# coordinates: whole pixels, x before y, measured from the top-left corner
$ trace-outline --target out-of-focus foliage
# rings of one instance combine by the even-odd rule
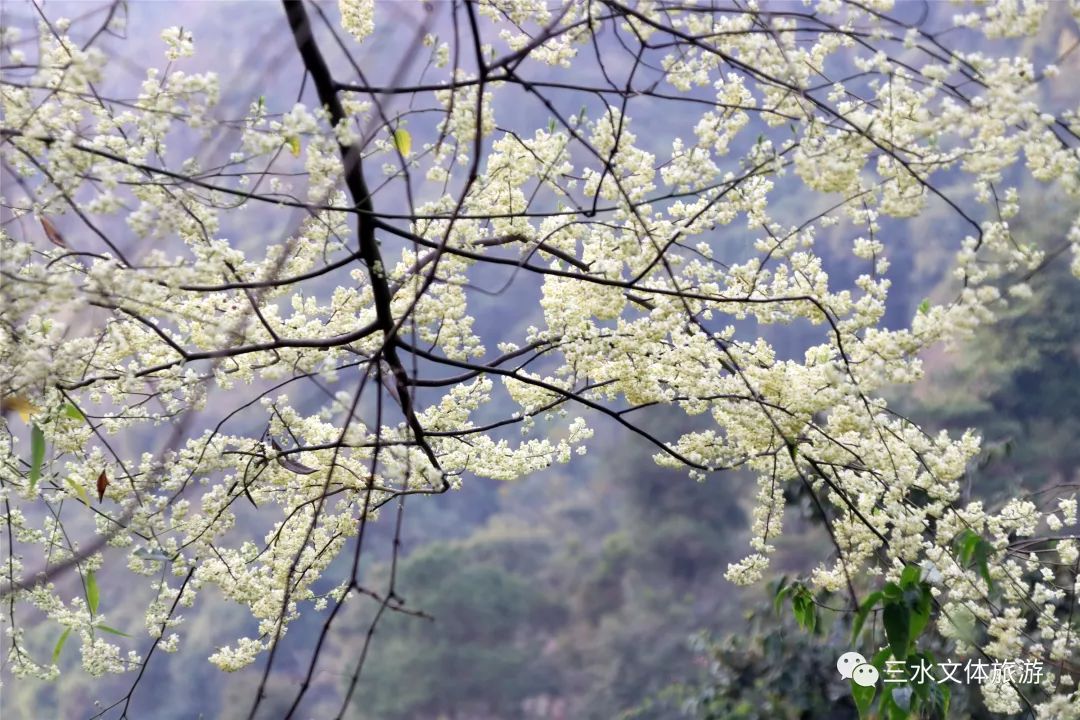
[[[748,612],[740,630],[718,640],[704,633],[694,637],[691,643],[705,669],[702,681],[672,686],[657,701],[668,708],[678,708],[684,715],[701,720],[807,720],[819,718],[855,720],[858,716],[848,683],[840,678],[836,670],[836,647],[844,645],[846,625],[837,625],[820,634],[806,633],[788,612],[778,614],[771,608],[768,597],[763,597],[761,606]]]
[[[972,493],[980,497],[1008,497],[1022,487],[1031,491],[1075,481],[1080,461],[1080,413],[1080,293],[1063,262],[1055,262],[1032,281],[1033,296],[1017,304],[996,327],[982,331],[959,357],[958,363],[941,373],[942,377],[933,381],[933,392],[926,393],[922,404],[931,422],[951,427],[979,427],[984,435],[984,453],[974,470]]]
[[[561,717],[606,720],[631,709],[678,678],[693,660],[685,638],[704,623],[726,624],[738,620],[738,602],[721,574],[738,550],[726,539],[746,529],[740,503],[730,503],[733,488],[711,483],[676,485],[678,476],[643,462],[648,448],[628,443],[587,458],[588,479],[554,474],[499,492],[501,508],[466,539],[447,542],[429,540],[399,564],[398,573],[407,603],[433,615],[433,622],[397,614],[381,623],[366,673],[378,680],[359,689],[354,709],[364,717],[418,720],[439,716],[471,718]],[[350,636],[363,638],[370,616],[353,619]],[[439,668],[466,669],[464,682],[460,672],[438,672]],[[746,485],[733,475],[730,485]]]
[[[366,717],[390,720],[431,717],[483,708],[482,716],[511,717],[526,698],[556,691],[556,672],[550,652],[545,655],[542,634],[558,627],[560,607],[551,600],[547,589],[531,580],[527,565],[535,566],[544,545],[529,538],[498,537],[431,545],[406,559],[399,568],[402,585],[411,589],[408,600],[434,617],[432,622],[399,615],[378,626],[378,641],[372,646],[368,678],[358,697],[357,709]]]

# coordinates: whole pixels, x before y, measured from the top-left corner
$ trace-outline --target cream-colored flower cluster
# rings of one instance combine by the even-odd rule
[[[362,40],[374,33],[375,25],[374,21],[375,11],[375,5],[374,0],[339,0],[339,9],[342,26],[358,41]]]

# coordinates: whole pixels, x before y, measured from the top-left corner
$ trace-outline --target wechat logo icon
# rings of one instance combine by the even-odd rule
[[[842,654],[837,662],[837,669],[843,679],[850,679],[856,684],[862,687],[870,687],[875,686],[879,678],[879,671],[872,665],[868,664],[864,656],[856,651]]]

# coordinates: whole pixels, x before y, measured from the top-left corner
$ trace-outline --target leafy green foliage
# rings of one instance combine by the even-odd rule
[[[498,549],[492,545],[467,547],[452,543],[427,547],[404,561],[399,569],[402,586],[412,588],[408,602],[434,617],[434,622],[395,614],[379,625],[381,641],[373,647],[368,681],[362,688],[356,705],[369,717],[389,720],[418,717],[435,717],[449,708],[477,708],[477,697],[494,713],[511,715],[523,699],[552,689],[555,668],[543,657],[541,639],[522,635],[519,629],[531,624],[544,624],[543,617],[554,619],[556,610],[541,588],[536,586],[525,573],[504,570],[483,560],[487,554]],[[467,668],[468,672],[454,672],[453,668]]]
[[[663,695],[670,707],[679,707],[684,714],[697,720],[801,720],[811,718],[828,718],[832,720],[854,720],[859,717],[858,699],[851,691],[848,681],[842,679],[836,671],[836,652],[832,646],[802,629],[791,613],[778,617],[774,613],[758,609],[746,615],[739,632],[717,641],[705,635],[695,638],[694,645],[702,657],[701,665],[707,669],[698,683],[674,685]],[[670,712],[657,717],[672,718],[675,714]]]
[[[716,628],[742,626],[741,602],[722,572],[738,551],[729,538],[746,525],[743,512],[723,483],[682,484],[676,474],[648,462],[651,451],[643,445],[623,443],[599,448],[585,457],[585,475],[551,472],[515,485],[493,485],[495,510],[479,525],[473,515],[455,527],[472,530],[467,536],[432,544],[431,538],[449,533],[447,503],[457,503],[457,495],[412,504],[408,529],[424,538],[406,537],[406,547],[417,547],[400,565],[399,587],[409,606],[432,614],[435,623],[393,615],[380,624],[365,677],[385,677],[381,666],[388,661],[400,670],[413,661],[426,668],[428,655],[460,667],[465,651],[488,657],[475,672],[486,673],[486,687],[448,693],[427,678],[416,688],[393,687],[411,681],[411,673],[399,674],[382,693],[373,681],[361,683],[356,708],[361,718],[427,720],[441,712],[451,717],[519,717],[521,698],[549,697],[576,720],[611,720],[625,716],[640,720],[671,720],[671,708],[642,707],[693,666],[694,654],[685,639],[706,625]],[[521,614],[488,602],[486,594],[462,587],[451,610],[445,588],[460,586],[446,579],[459,573],[468,578],[486,577],[506,592],[522,583],[537,604]],[[443,640],[448,624],[505,630],[463,638],[461,648]],[[516,620],[512,630],[491,614],[510,612]],[[468,506],[470,513],[483,506],[483,498],[475,494]],[[384,568],[369,581],[377,587]],[[367,626],[358,622],[353,628],[361,634]]]
[[[917,642],[928,626],[933,603],[930,587],[922,578],[922,569],[915,565],[908,565],[903,570],[898,582],[886,582],[881,590],[868,594],[856,613],[851,632],[852,641],[857,642],[868,614],[880,606],[887,647],[872,656],[871,662],[883,678],[889,662],[903,661],[909,666],[924,663],[932,667],[936,664],[928,651],[916,651]],[[949,689],[930,678],[917,679],[910,676],[905,683],[887,684],[878,698],[878,711],[880,716],[889,720],[903,720],[914,717],[946,717],[950,694]],[[866,692],[877,688],[860,688],[852,682],[853,691],[861,717],[870,717],[869,710],[876,693]]]
[[[782,579],[774,596],[774,608],[779,611],[785,600],[790,597],[793,615],[800,628],[813,634],[818,628],[818,610],[811,591],[803,584],[798,582],[788,585]]]
[[[58,639],[54,647],[51,660],[53,665],[57,663],[61,654],[63,648],[70,634],[72,629],[71,627],[67,627],[62,633]]]
[[[31,460],[29,478],[29,485],[32,491],[41,477],[44,460],[45,452],[45,439],[44,434],[40,427],[36,424],[31,427]]]
[[[97,614],[100,598],[99,590],[95,574],[93,570],[88,570],[85,577],[86,593],[87,601],[91,614]]]
[[[931,375],[933,391],[920,401],[917,414],[930,421],[929,425],[957,431],[975,426],[983,437],[982,461],[970,468],[968,480],[980,498],[990,502],[1014,497],[1019,488],[1037,489],[1069,478],[1080,463],[1080,445],[1074,441],[1080,433],[1080,373],[1076,373],[1076,337],[1080,336],[1080,293],[1065,261],[1055,261],[1041,271],[1032,282],[1034,293],[1030,299],[1010,301],[1012,306],[992,327],[983,328],[951,366],[938,368]],[[1021,228],[1028,236],[1045,236],[1056,242],[1069,218],[1055,219],[1056,209],[1047,208],[1041,226]],[[910,397],[897,406],[905,412],[914,410]]]
[[[958,537],[955,544],[960,563],[968,567],[975,567],[988,585],[992,585],[992,579],[989,571],[988,560],[994,551],[993,546],[986,540],[970,529],[965,529]]]
[[[850,680],[852,696],[855,702],[860,718],[864,718],[868,717],[869,710],[877,693],[877,688],[874,684],[868,687],[861,686]]]
[[[883,598],[883,591],[874,591],[865,598],[856,613],[852,628],[851,639],[853,644],[858,641],[858,637],[865,623],[867,617],[872,610]]]
[[[832,606],[825,598],[815,598],[803,583],[780,580],[772,590],[773,609],[779,612],[790,598],[791,612],[782,614],[779,622],[758,612],[750,615],[750,632],[740,633],[719,642],[701,642],[701,648],[711,656],[710,680],[697,688],[680,687],[672,692],[697,720],[788,718],[853,718],[883,720],[944,720],[951,717],[952,688],[929,677],[915,678],[909,671],[903,683],[885,683],[886,671],[900,660],[906,666],[937,665],[931,651],[918,646],[936,646],[936,639],[925,636],[933,599],[919,567],[909,564],[896,582],[888,582],[865,598],[854,615],[822,609]],[[867,618],[876,611],[882,614],[886,646],[867,658],[881,678],[876,685],[865,687],[839,679],[835,660],[847,649],[858,649]],[[807,603],[814,608],[813,621]],[[840,638],[850,636],[852,645]],[[790,632],[793,623],[799,632]]]

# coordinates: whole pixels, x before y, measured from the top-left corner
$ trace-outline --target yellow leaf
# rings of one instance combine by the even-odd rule
[[[23,396],[18,395],[14,395],[3,399],[0,404],[4,413],[15,411],[20,415],[24,422],[28,422],[31,415],[37,412],[37,408]]]
[[[286,141],[289,147],[291,152],[294,157],[299,157],[301,150],[301,139],[297,136],[289,136]]]
[[[403,128],[399,128],[394,131],[394,144],[402,155],[408,157],[410,154],[412,141],[411,134]]]
[[[86,506],[90,505],[89,497],[85,489],[80,485],[70,478],[67,478],[67,482],[74,491],[78,497]]]

